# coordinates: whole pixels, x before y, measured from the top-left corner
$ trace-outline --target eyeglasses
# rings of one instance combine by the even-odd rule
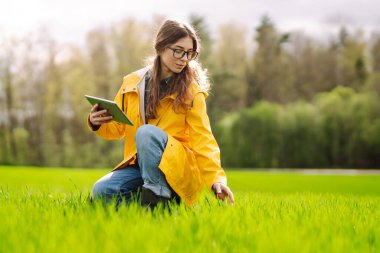
[[[182,59],[185,54],[187,55],[187,59],[189,60],[193,60],[197,57],[198,53],[199,52],[188,50],[190,51],[185,51],[181,49],[178,49],[167,47],[173,51],[173,57],[177,59]]]

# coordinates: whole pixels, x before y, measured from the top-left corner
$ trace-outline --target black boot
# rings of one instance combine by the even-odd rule
[[[171,199],[160,196],[157,195],[152,191],[151,190],[144,187],[142,187],[141,196],[141,205],[147,207],[148,207],[153,210],[159,203],[163,203],[162,204],[165,209],[167,207],[170,200]]]

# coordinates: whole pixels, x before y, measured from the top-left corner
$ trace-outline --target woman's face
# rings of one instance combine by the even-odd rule
[[[162,72],[161,79],[164,79],[170,76],[174,73],[180,73],[188,63],[188,61],[187,54],[184,54],[182,58],[179,59],[173,56],[174,51],[173,50],[177,49],[177,53],[175,54],[182,53],[178,50],[183,50],[186,52],[193,51],[193,41],[190,37],[187,37],[180,39],[176,42],[168,47],[164,49],[164,51],[160,53],[161,59],[161,66]]]

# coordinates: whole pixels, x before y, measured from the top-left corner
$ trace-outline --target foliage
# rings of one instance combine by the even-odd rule
[[[206,19],[198,15],[191,15],[189,20],[196,28],[201,39],[202,49],[199,59],[208,72],[213,86],[208,98],[208,112],[217,140],[221,143],[223,162],[227,165],[264,167],[291,166],[299,167],[328,166],[370,167],[379,166],[374,160],[379,156],[379,108],[376,99],[380,93],[380,58],[379,54],[380,36],[376,33],[369,39],[365,39],[361,30],[350,32],[343,27],[335,36],[323,42],[306,36],[298,32],[280,32],[267,15],[261,19],[254,29],[230,22],[221,25],[214,35],[210,32]],[[3,39],[0,43],[0,164],[23,165],[112,167],[122,159],[122,142],[101,140],[87,130],[86,120],[90,107],[84,98],[86,94],[112,99],[121,85],[123,76],[143,66],[145,58],[155,53],[152,44],[157,26],[164,17],[157,17],[150,23],[129,18],[107,27],[95,28],[86,35],[85,45],[58,44],[45,32],[22,38]],[[345,95],[333,90],[340,86],[353,89]],[[255,30],[253,39],[248,37],[249,29]]]
[[[379,113],[380,103],[379,96],[375,93],[356,93],[352,88],[338,87],[331,92],[318,94],[312,102],[299,101],[282,106],[278,104],[266,102],[261,102],[239,113],[235,113],[230,116],[226,116],[227,120],[221,121],[217,128],[216,134],[221,141],[222,159],[226,166],[259,167],[302,167],[306,168],[319,167],[380,167],[378,158],[380,154],[377,147],[379,138]]]

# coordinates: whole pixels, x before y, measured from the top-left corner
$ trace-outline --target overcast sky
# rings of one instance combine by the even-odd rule
[[[369,34],[374,30],[380,31],[380,0],[259,0],[195,0],[191,1],[175,0],[138,0],[134,1],[122,0],[0,0],[0,35],[8,37],[15,36],[25,36],[36,31],[42,26],[47,27],[54,38],[61,42],[67,42],[82,43],[88,30],[100,26],[107,26],[128,17],[132,17],[142,20],[151,21],[154,14],[158,14],[186,20],[192,12],[204,16],[212,31],[222,23],[233,22],[252,30],[258,25],[260,18],[265,14],[269,15],[281,31],[301,30],[310,35],[318,35],[335,31],[342,23],[351,28],[361,27]]]

